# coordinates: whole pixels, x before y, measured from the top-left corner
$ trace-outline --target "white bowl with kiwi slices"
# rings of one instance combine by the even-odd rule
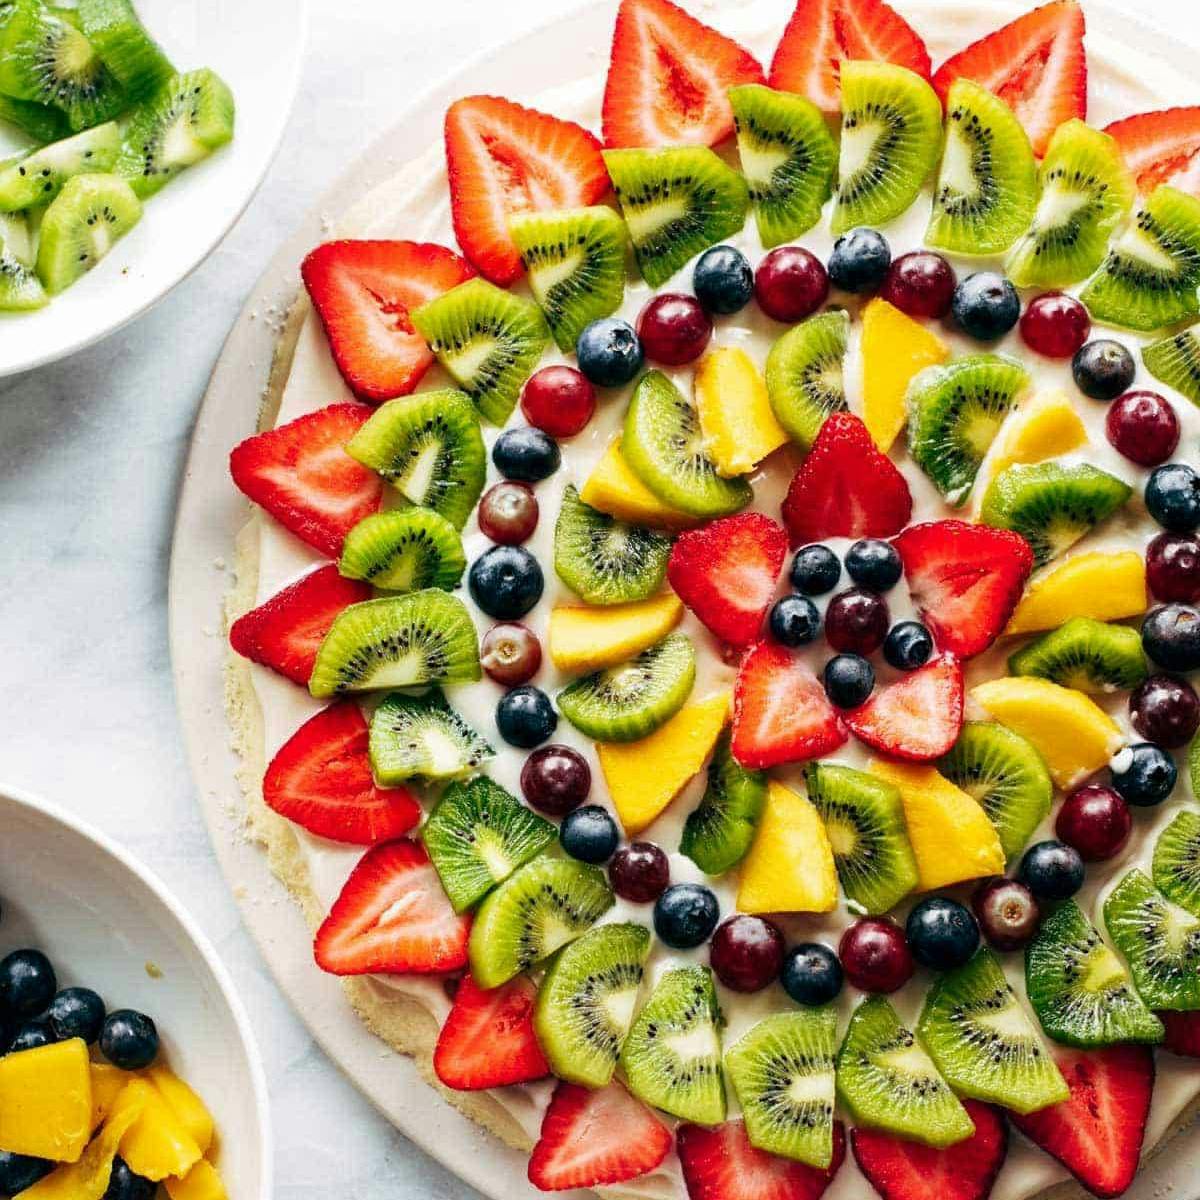
[[[237,219],[261,181],[280,140],[297,84],[306,33],[307,0],[259,0],[251,7],[225,0],[202,4],[191,0],[7,0],[0,4],[0,375],[13,374],[60,358],[103,337],[144,311],[203,260]]]

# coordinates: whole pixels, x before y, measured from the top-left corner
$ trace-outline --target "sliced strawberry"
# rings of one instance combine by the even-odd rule
[[[735,684],[731,750],[738,763],[749,769],[764,769],[781,764],[818,758],[839,748],[848,738],[841,716],[828,699],[820,681],[804,663],[785,648],[765,640],[748,652],[741,664]]]
[[[905,67],[926,79],[931,76],[932,66],[928,51],[923,40],[906,20],[884,0],[840,0],[835,16],[838,39],[844,59],[888,62]]]
[[[940,649],[970,659],[991,646],[1007,625],[1034,565],[1034,556],[1026,540],[1017,533],[956,520],[946,520],[915,525],[905,530],[893,542],[902,559],[907,585],[919,611]]]
[[[851,1131],[851,1144],[856,1162],[883,1200],[986,1200],[1006,1156],[1008,1136],[1003,1118],[995,1108],[972,1100],[963,1100],[975,1127],[972,1137],[946,1148],[939,1149],[878,1130],[857,1128]]]
[[[263,778],[263,798],[268,807],[312,833],[339,842],[367,845],[396,838],[418,825],[422,811],[412,794],[403,788],[383,789],[374,784],[368,754],[369,727],[357,703],[348,700],[337,702],[313,716],[277,751]]]
[[[1083,40],[1086,22],[1078,0],[1053,0],[980,39],[946,61],[933,76],[933,84],[944,102],[951,83],[960,76],[974,80],[1004,100],[1014,111],[1029,136],[1035,153],[1041,157],[1056,127],[1073,118],[1086,119],[1087,102],[1087,63]]]
[[[529,978],[522,975],[495,989],[483,990],[468,973],[462,979],[455,994],[453,1005],[439,1036],[433,1055],[433,1069],[442,1083],[457,1090],[475,1090],[512,1085],[545,1077],[551,1071],[537,1041],[533,1024],[533,1009],[538,990]]]
[[[845,1155],[845,1131],[841,1121],[834,1122],[833,1156],[830,1166],[822,1170],[764,1152],[750,1145],[742,1120],[732,1120],[713,1128],[684,1124],[678,1128],[676,1138],[677,1150],[690,1200],[819,1200],[842,1165]]]
[[[764,82],[762,68],[744,48],[666,0],[622,0],[617,17],[603,104],[603,133],[607,147],[648,147],[672,145],[714,145],[733,134],[733,113],[725,91],[733,85]]]
[[[760,513],[746,513],[717,520],[702,528],[684,532],[675,543],[668,564],[668,580],[679,597],[715,635],[731,645],[743,647],[758,639],[766,612],[771,604],[788,547],[787,535],[780,525]]]
[[[1155,1013],[1163,1024],[1166,1032],[1163,1048],[1179,1056],[1200,1058],[1200,1011],[1159,1011]]]
[[[346,454],[345,446],[372,413],[365,404],[335,404],[244,440],[230,454],[230,471],[238,488],[296,536],[329,557],[339,557],[346,533],[364,517],[379,509],[382,495],[382,479]]]
[[[1117,1045],[1103,1049],[1084,1051],[1056,1048],[1055,1059],[1070,1089],[1067,1101],[1027,1115],[1009,1113],[1015,1127],[1063,1164],[1087,1190],[1099,1197],[1116,1197],[1128,1188],[1138,1168],[1154,1084],[1155,1069],[1152,1048],[1138,1045]]]
[[[303,261],[300,274],[325,329],[336,364],[350,389],[362,400],[376,403],[412,392],[434,359],[431,350],[410,323],[409,312],[469,278],[474,272],[461,256],[439,245],[399,241],[340,240],[319,245]]]
[[[1111,124],[1104,130],[1116,140],[1141,193],[1149,195],[1159,184],[1165,183],[1200,196],[1200,106],[1190,106],[1136,115]]]
[[[472,96],[457,100],[446,112],[444,131],[453,225],[459,245],[476,268],[491,281],[505,287],[519,278],[523,264],[508,227],[509,216],[520,211],[579,207],[593,204],[608,192],[610,183],[597,139],[581,126],[498,97]]]
[[[911,518],[912,498],[906,481],[888,457],[879,451],[862,420],[848,413],[835,413],[825,421],[810,451],[792,481],[783,505],[783,516],[793,547],[831,537],[886,537],[898,533]]]
[[[455,914],[424,848],[415,841],[403,838],[371,847],[355,867],[315,937],[314,952],[318,967],[334,975],[433,973],[456,971],[466,966],[470,916]]]
[[[957,739],[963,724],[964,686],[962,666],[952,654],[942,654],[925,665],[876,692],[866,703],[846,715],[846,723],[861,741],[889,756],[915,762],[930,762],[948,752]]]
[[[561,1081],[556,1087],[542,1122],[539,1139],[532,1151],[527,1173],[531,1182],[541,1190],[550,1191],[586,1188],[622,1183],[650,1172],[662,1163],[671,1147],[672,1135],[654,1113],[615,1082],[597,1091]]]

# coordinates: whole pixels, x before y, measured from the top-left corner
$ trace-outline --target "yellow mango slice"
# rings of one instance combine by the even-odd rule
[[[1012,635],[1057,628],[1072,617],[1082,616],[1101,621],[1110,621],[1141,615],[1149,605],[1143,557],[1135,551],[1104,552],[1096,551],[1072,556],[1034,580],[1027,588],[1004,633]]]
[[[771,453],[787,442],[788,437],[772,411],[764,379],[747,353],[739,347],[725,346],[713,350],[701,360],[695,375],[694,393],[706,449],[720,476],[731,477],[746,474]]]
[[[974,688],[969,695],[997,721],[1027,738],[1041,754],[1056,785],[1067,791],[1107,764],[1125,741],[1119,727],[1092,699],[1080,692],[1038,677],[1006,677],[989,681]]]
[[[227,1193],[218,1171],[207,1160],[201,1160],[182,1178],[170,1177],[163,1181],[165,1189],[170,1200],[227,1200]]]
[[[737,904],[738,911],[749,913],[820,913],[832,911],[837,904],[837,875],[832,849],[823,823],[816,809],[809,800],[777,782],[770,781],[764,810],[754,842],[741,867]]]
[[[147,1082],[140,1080],[129,1087],[144,1086],[145,1093],[136,1093],[140,1109],[138,1117],[120,1140],[120,1154],[134,1173],[159,1182],[169,1176],[184,1176],[202,1156],[202,1152],[184,1124],[166,1102],[159,1091]],[[117,1100],[114,1114],[120,1112],[126,1101],[124,1092]]]
[[[619,439],[612,443],[585,483],[580,493],[582,501],[593,507],[630,524],[668,529],[679,529],[695,524],[696,520],[664,504],[635,476],[622,455]]]
[[[582,672],[603,669],[628,660],[661,640],[679,621],[683,612],[682,602],[672,593],[668,592],[639,602],[603,607],[561,606],[552,611],[549,622],[548,641],[550,655],[556,667],[563,671]]]
[[[918,867],[918,890],[926,891],[963,881],[1004,873],[1005,855],[996,830],[978,802],[930,766],[875,760],[867,767],[871,774],[893,785],[900,791],[910,840]]]
[[[862,339],[864,406],[863,419],[877,446],[886,454],[907,421],[905,398],[909,383],[916,374],[927,367],[943,363],[949,355],[949,347],[930,330],[882,299],[874,299],[864,308]]]
[[[106,1063],[92,1062],[90,1066],[92,1097],[92,1129],[97,1128],[109,1115],[117,1098],[127,1085],[138,1077],[136,1073],[125,1071]]]
[[[202,1154],[206,1154],[212,1144],[214,1133],[214,1123],[210,1113],[197,1093],[184,1081],[164,1066],[156,1065],[146,1070],[145,1075],[158,1092],[198,1146]]]
[[[82,1039],[74,1038],[62,1042],[10,1054],[0,1059],[0,1150],[69,1163],[77,1162],[87,1145],[92,1128],[92,1099],[88,1052]]]
[[[700,771],[711,752],[728,716],[729,694],[721,692],[704,700],[685,706],[669,721],[648,737],[632,743],[606,743],[597,745],[598,758],[617,814],[626,832],[632,835],[639,833],[652,823],[684,786]]]

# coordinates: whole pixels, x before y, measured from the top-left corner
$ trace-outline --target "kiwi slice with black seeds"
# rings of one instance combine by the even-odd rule
[[[62,292],[94,267],[141,218],[143,206],[123,179],[107,174],[76,175],[67,181],[46,210],[40,225],[37,273],[47,291],[52,294]]]
[[[13,212],[53,200],[67,180],[77,174],[93,172],[109,172],[116,162],[121,143],[120,130],[115,122],[109,122],[41,148],[0,170],[0,211]]]
[[[1200,813],[1193,809],[1187,809],[1177,814],[1159,836],[1155,846],[1152,865],[1153,882],[1167,899],[1195,915],[1200,916]],[[1198,756],[1196,748],[1200,743],[1199,737],[1191,750],[1194,761]]]
[[[71,128],[66,116],[61,110],[42,104],[0,95],[0,121],[13,125],[38,145],[45,145],[65,138],[70,134]]]
[[[369,755],[375,780],[383,787],[398,787],[412,780],[439,780],[455,778],[469,774],[494,755],[494,748],[450,706],[440,689],[434,688],[422,695],[395,692],[388,695],[376,708],[371,718],[369,733]]]
[[[1143,348],[1142,357],[1145,367],[1156,379],[1179,392],[1194,404],[1200,405],[1200,325],[1194,325],[1180,333],[1161,339]]]
[[[44,307],[48,302],[48,296],[37,274],[21,256],[11,250],[9,235],[5,232],[0,240],[0,311],[31,311]]]
[[[1128,626],[1104,623],[1087,617],[1073,617],[1058,628],[1039,636],[1008,659],[1009,675],[1042,677],[1069,688],[1091,694],[1109,694],[1115,691],[1135,689],[1148,674],[1139,631]]]
[[[451,591],[460,582],[466,563],[461,536],[452,523],[431,509],[412,507],[371,514],[353,527],[344,541],[339,567],[342,576],[363,580],[382,590],[408,593],[433,587]]]
[[[533,1018],[537,1038],[555,1077],[593,1089],[606,1086],[614,1074],[621,1047],[632,1023],[650,944],[650,932],[645,926],[629,923],[603,925],[591,930],[562,949],[549,965],[539,990]]]
[[[175,69],[162,49],[149,34],[137,16],[129,0],[79,0],[77,15],[80,26],[106,65],[121,83],[131,101],[138,102],[153,93],[175,73]]]
[[[838,150],[821,111],[805,97],[755,84],[731,87],[727,92],[733,111],[742,171],[748,183],[760,239],[765,247],[771,248],[800,237],[819,221],[824,203],[830,197]]]
[[[708,875],[719,876],[736,866],[747,854],[752,844],[767,798],[767,777],[765,772],[748,770],[737,763],[731,752],[731,732],[727,727],[720,736],[707,769],[707,786],[699,805],[686,819],[679,850]]]
[[[844,363],[851,321],[845,311],[830,311],[809,318],[795,326],[777,340],[767,356],[765,378],[772,411],[792,440],[806,450],[810,448],[826,419],[833,413],[848,410],[844,380]]]
[[[345,448],[352,457],[382,476],[410,503],[438,512],[459,530],[465,525],[483,489],[487,471],[487,454],[476,409],[465,394],[450,388],[423,392],[384,403],[361,427]]]

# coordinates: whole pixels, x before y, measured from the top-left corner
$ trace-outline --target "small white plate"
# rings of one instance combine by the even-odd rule
[[[39,948],[52,960],[61,986],[88,986],[101,993],[110,1009],[127,1007],[146,1012],[156,1023],[168,1064],[198,1092],[213,1114],[217,1130],[217,1164],[232,1200],[271,1200],[273,1163],[266,1080],[246,1014],[211,944],[162,884],[121,848],[62,809],[0,785],[0,821],[4,850],[0,860],[0,956],[27,946]]]
[[[235,140],[182,175],[147,202],[142,220],[93,271],[39,311],[0,315],[0,376],[10,375],[60,359],[106,336],[145,311],[204,260],[237,220],[261,183],[279,145],[298,86],[307,36],[309,0],[136,0],[140,17],[180,70],[210,67],[230,85],[237,107]],[[0,134],[0,158],[14,152],[20,144],[5,131]]]

